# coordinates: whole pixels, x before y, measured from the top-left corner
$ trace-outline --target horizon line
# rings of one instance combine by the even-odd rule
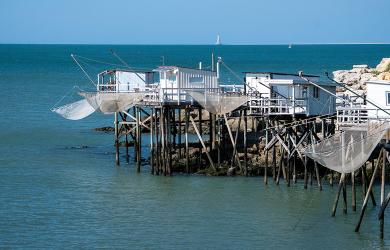
[[[213,46],[217,47],[222,46],[287,46],[292,45],[296,46],[303,45],[390,45],[390,42],[351,42],[319,43],[273,43],[253,44],[247,43],[249,44],[232,44],[226,43],[218,44],[213,44],[193,43],[195,44],[187,43],[178,44],[172,43],[127,43],[129,44],[123,43],[4,43],[0,42],[0,45],[83,45],[102,46],[106,45],[123,46],[135,46],[139,45],[154,46]]]

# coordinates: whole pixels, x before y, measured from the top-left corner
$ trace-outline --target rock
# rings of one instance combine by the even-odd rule
[[[105,132],[114,132],[115,128],[114,130],[114,127],[112,127],[106,126],[108,127],[95,128],[94,131]]]
[[[390,71],[390,58],[383,58],[380,63],[376,66],[376,70],[380,72],[383,72]]]
[[[344,80],[349,71],[347,70],[338,70],[333,72],[334,80],[338,82],[344,82]]]
[[[230,167],[227,172],[227,175],[230,176],[235,175],[235,168],[234,167]]]
[[[379,80],[390,80],[390,72],[383,72],[379,74],[378,77]]]
[[[350,70],[338,70],[333,72],[334,80],[343,83],[352,88],[356,90],[361,90],[365,95],[366,89],[366,82],[374,80],[390,80],[390,58],[383,58],[379,64],[374,68],[369,68],[366,64],[360,65],[353,65],[353,68]],[[340,89],[340,92],[344,92],[346,89]]]
[[[376,77],[371,73],[363,73],[360,77],[360,83],[365,85],[366,82],[371,80],[375,80]]]

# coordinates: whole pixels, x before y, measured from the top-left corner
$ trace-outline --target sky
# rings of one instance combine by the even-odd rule
[[[280,44],[371,43],[390,43],[390,34],[388,13],[390,9],[390,0],[224,0],[157,0],[153,1],[149,0],[61,0],[0,0],[0,43],[45,44],[214,44],[219,33],[223,44]]]

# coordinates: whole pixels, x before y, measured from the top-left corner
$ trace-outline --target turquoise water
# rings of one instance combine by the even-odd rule
[[[242,77],[242,71],[269,71],[296,72],[300,70],[313,74],[320,74],[337,69],[351,68],[353,64],[368,64],[374,67],[381,58],[390,56],[390,45],[339,45],[295,46],[290,50],[285,46],[132,46],[0,45],[0,82],[1,90],[0,107],[0,247],[43,248],[85,247],[122,248],[186,248],[259,248],[272,247],[296,249],[327,248],[354,249],[386,248],[390,246],[390,238],[387,232],[383,241],[379,239],[379,227],[376,217],[378,208],[369,207],[360,234],[353,233],[358,214],[350,211],[347,216],[340,213],[334,218],[330,217],[330,210],[336,189],[325,185],[323,193],[315,187],[304,190],[301,182],[290,187],[272,185],[264,186],[261,178],[184,176],[163,177],[150,175],[148,166],[143,166],[141,174],[136,174],[133,164],[114,167],[113,135],[93,132],[92,128],[111,125],[113,117],[96,114],[80,121],[67,121],[49,111],[52,106],[76,84],[85,90],[91,86],[70,58],[71,53],[119,64],[109,53],[111,47],[132,66],[151,69],[161,63],[161,56],[165,56],[165,64],[171,64],[196,67],[201,60],[205,68],[209,66],[210,54],[212,50]],[[96,64],[83,64],[92,75],[108,66]],[[223,82],[235,83],[237,79],[222,68]],[[147,157],[148,149],[144,147],[143,157]],[[386,219],[386,233],[390,224]],[[358,204],[362,201],[359,195]]]

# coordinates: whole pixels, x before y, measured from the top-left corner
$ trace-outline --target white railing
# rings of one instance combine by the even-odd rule
[[[280,98],[270,98],[272,99],[267,98],[253,97],[249,103],[250,113],[254,114],[269,115],[287,115],[302,114],[306,114],[307,108],[307,103],[306,99],[299,99],[295,100]]]
[[[213,92],[221,92],[220,88],[162,88],[158,90],[159,92],[159,96],[160,102],[168,103],[169,102],[176,102],[180,104],[182,102],[193,102],[193,98],[188,94],[187,95],[187,91],[192,91]]]
[[[390,113],[390,109],[386,109],[382,110],[377,108],[369,108],[365,106],[357,106],[355,107],[341,107],[337,108],[336,112],[337,116],[337,124],[343,126],[349,126],[361,124],[368,123],[368,121],[375,121],[373,120],[382,121],[390,121],[390,115],[385,112]]]

